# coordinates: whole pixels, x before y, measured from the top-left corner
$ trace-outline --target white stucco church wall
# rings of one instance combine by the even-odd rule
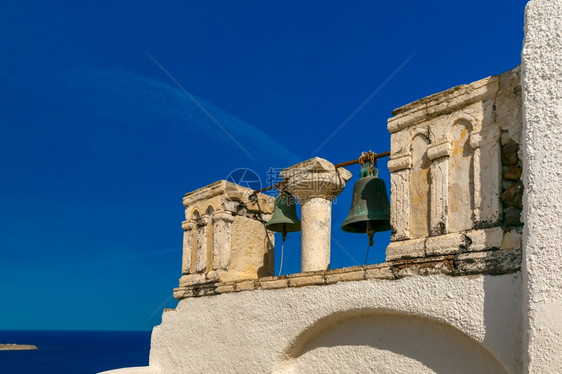
[[[388,373],[468,373],[513,372],[519,369],[519,300],[520,278],[516,273],[502,276],[451,277],[438,276],[410,277],[399,280],[368,280],[339,283],[327,286],[315,286],[270,290],[258,290],[181,300],[176,310],[164,313],[163,324],[154,328],[150,364],[164,373]]]
[[[383,264],[326,271],[325,257],[309,272],[277,277],[271,275],[272,238],[263,226],[272,210],[272,201],[260,195],[258,205],[246,204],[247,194],[239,187],[221,181],[186,195],[183,275],[174,293],[179,307],[164,313],[162,323],[153,330],[149,367],[114,370],[110,373],[460,373],[562,373],[562,278],[560,274],[562,251],[562,174],[559,170],[562,151],[562,0],[531,0],[526,7],[525,36],[521,68],[449,90],[398,108],[387,124],[391,135],[390,171],[392,188],[391,201],[393,236]],[[305,180],[310,170],[321,168],[325,179],[345,184],[346,178],[325,160],[314,159],[297,166],[299,180]],[[329,253],[329,242],[303,243],[310,255]],[[330,216],[330,198],[323,197],[322,220]],[[248,235],[240,235],[240,230],[250,230]],[[259,256],[248,253],[250,246]]]
[[[535,373],[562,373],[562,272],[562,227],[561,223],[562,199],[562,150],[562,1],[533,0],[527,5],[525,23],[525,38],[522,57],[523,117],[524,135],[522,153],[525,164],[523,178],[525,187],[523,219],[525,223],[523,240],[524,254],[523,270],[524,298],[523,310],[524,322],[524,372]]]

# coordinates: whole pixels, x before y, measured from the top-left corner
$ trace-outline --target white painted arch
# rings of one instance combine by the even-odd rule
[[[322,373],[450,373],[504,373],[508,372],[496,357],[482,344],[451,325],[432,319],[394,311],[375,309],[361,309],[332,314],[317,321],[304,331],[283,351],[274,366],[273,374]]]

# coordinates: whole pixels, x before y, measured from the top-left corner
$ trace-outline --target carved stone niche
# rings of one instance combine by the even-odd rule
[[[222,180],[186,194],[183,199],[186,220],[181,223],[184,233],[183,242],[182,276],[179,280],[180,288],[206,284],[270,276],[274,274],[274,234],[266,230],[264,225],[271,217],[274,206],[274,198],[261,193],[257,194],[257,200],[250,200],[252,190],[224,180]]]
[[[508,125],[498,123],[499,113],[519,105],[511,86],[518,84],[515,72],[507,72],[500,76],[491,77],[466,85],[456,87],[420,100],[395,110],[388,122],[388,129],[391,133],[391,153],[388,165],[391,175],[391,223],[393,227],[392,239],[387,251],[387,260],[476,251],[500,248],[502,240],[502,205],[500,200],[502,167],[500,137],[502,128],[512,126],[515,134],[519,125],[515,120]]]

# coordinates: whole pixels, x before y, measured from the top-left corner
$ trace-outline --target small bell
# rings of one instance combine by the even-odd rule
[[[372,167],[370,162],[366,162],[363,166],[360,173],[360,179],[354,184],[351,209],[347,217],[341,227],[343,231],[353,233],[366,233],[369,238],[369,246],[373,246],[373,237],[375,232],[378,232],[391,230],[390,219],[390,206],[385,184],[383,180],[378,177],[378,168]]]
[[[301,230],[301,224],[296,211],[296,202],[293,196],[292,196],[285,190],[279,192],[279,196],[275,199],[275,207],[271,219],[264,225],[268,230],[282,233],[284,242],[288,232],[296,232]]]

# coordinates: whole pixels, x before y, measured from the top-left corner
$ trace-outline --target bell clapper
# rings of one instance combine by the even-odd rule
[[[368,220],[370,221],[367,221],[366,233],[367,233],[369,240],[369,247],[373,246],[374,245],[374,241],[373,238],[376,231],[376,229],[372,223],[372,221]]]
[[[374,244],[374,240],[375,228],[372,224],[371,221],[367,221],[367,227],[366,232],[368,236],[369,240],[369,243],[366,251],[366,255],[364,263],[364,267],[367,264],[369,251],[370,247],[372,247]]]
[[[281,256],[280,262],[280,266],[278,276],[280,276],[282,271],[284,254],[284,245],[287,235],[287,233],[286,224],[283,224],[283,227],[281,232],[282,236]]]

